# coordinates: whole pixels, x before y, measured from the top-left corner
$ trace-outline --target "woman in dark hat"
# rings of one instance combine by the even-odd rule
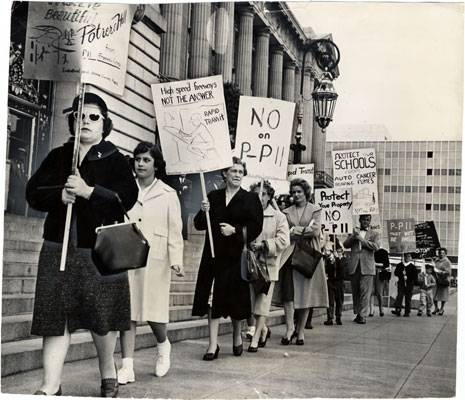
[[[113,355],[118,331],[130,329],[130,305],[127,273],[102,277],[92,260],[91,253],[95,240],[95,227],[124,221],[124,214],[116,198],[117,193],[128,211],[137,200],[138,189],[129,165],[125,158],[111,142],[105,140],[112,128],[107,106],[101,97],[92,93],[86,93],[83,100],[82,114],[78,115],[78,98],[74,99],[68,119],[70,133],[74,137],[77,118],[81,118],[81,132],[79,142],[78,168],[75,174],[71,174],[74,139],[51,151],[28,182],[26,196],[29,205],[36,210],[47,212],[44,228],[44,242],[40,253],[31,334],[43,336],[43,360],[44,372],[42,385],[36,394],[61,394],[61,376],[65,358],[70,344],[70,334],[79,329],[90,329],[97,350],[101,379],[101,397],[117,397],[118,386]],[[59,271],[67,206],[73,204],[69,245],[64,272]]]

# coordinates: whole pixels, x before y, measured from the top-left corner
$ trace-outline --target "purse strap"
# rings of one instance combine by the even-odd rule
[[[243,249],[246,249],[247,247],[247,228],[245,225],[242,229],[243,239]]]
[[[119,204],[121,209],[128,220],[130,220],[129,216],[126,210],[118,193],[116,192],[115,191],[115,196]]]

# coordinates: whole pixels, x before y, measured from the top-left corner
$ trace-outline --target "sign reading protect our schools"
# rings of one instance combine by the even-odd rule
[[[315,205],[321,208],[323,217],[322,222],[322,232],[330,234],[346,234],[351,233],[353,229],[352,218],[352,197],[351,188],[332,188],[327,189],[315,189]]]
[[[263,178],[286,179],[291,137],[294,120],[295,103],[268,98],[240,96],[235,149],[235,155],[246,162],[249,175]]]
[[[387,226],[389,245],[389,250],[391,253],[395,253],[416,252],[415,220],[412,217],[407,219],[399,219],[387,220]]]
[[[368,214],[379,214],[378,200],[376,160],[376,154],[373,148],[368,149],[338,150],[332,152],[333,162],[333,170],[334,188],[348,187],[352,188],[353,210],[353,215]]]
[[[417,252],[419,257],[434,257],[436,252],[437,248],[441,247],[435,226],[433,221],[427,221],[415,225],[415,230],[416,244]]]
[[[24,72],[25,78],[61,81],[73,81],[93,84],[119,95],[123,95],[128,55],[129,39],[133,14],[132,8],[127,4],[116,4],[73,2],[30,2],[29,6],[25,49]]]
[[[166,174],[183,174],[204,172],[226,168],[232,164],[232,157],[226,109],[224,97],[222,75],[156,84],[151,85],[154,104],[161,145],[166,163]]]

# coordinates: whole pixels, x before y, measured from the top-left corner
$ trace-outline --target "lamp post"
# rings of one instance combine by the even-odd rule
[[[300,114],[298,117],[298,124],[295,137],[296,141],[296,143],[291,144],[290,147],[294,154],[293,161],[294,164],[300,164],[301,162],[302,152],[306,150],[306,146],[302,144],[301,145],[302,133],[302,117]]]

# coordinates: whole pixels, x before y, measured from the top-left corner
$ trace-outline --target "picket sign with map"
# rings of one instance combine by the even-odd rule
[[[121,96],[124,91],[128,54],[129,40],[133,16],[133,7],[127,4],[89,3],[79,2],[29,2],[29,6],[24,63],[24,77],[30,79],[38,79],[58,81],[73,81],[93,84]]]
[[[378,200],[377,175],[376,165],[377,166],[375,148],[369,148],[367,149],[341,150],[332,151],[334,188],[352,188],[353,210],[353,215],[370,214],[379,214]]]
[[[312,188],[312,192],[313,194],[314,182],[314,164],[292,164],[287,166],[287,180],[268,179],[270,183],[275,190],[275,196],[278,196],[282,194],[289,194],[289,188],[290,181],[296,178],[300,178],[306,180]],[[247,176],[243,178],[242,187],[247,191],[252,183],[257,181],[257,179]]]
[[[406,219],[399,219],[387,220],[387,228],[389,244],[389,249],[390,253],[395,253],[416,252],[415,220],[412,218],[408,218]]]
[[[187,174],[212,171],[228,167],[232,162],[232,157],[226,109],[224,97],[222,75],[187,80],[153,84],[151,86],[160,140],[166,164],[166,174]]]
[[[251,176],[266,179],[279,179],[286,180],[287,176],[289,152],[294,119],[295,103],[269,98],[240,96],[234,155],[246,162],[248,173]]]
[[[352,216],[352,197],[351,188],[327,188],[323,189],[315,189],[315,205],[322,209],[322,221],[321,226],[322,232],[333,235],[346,234],[352,233],[353,229]]]

